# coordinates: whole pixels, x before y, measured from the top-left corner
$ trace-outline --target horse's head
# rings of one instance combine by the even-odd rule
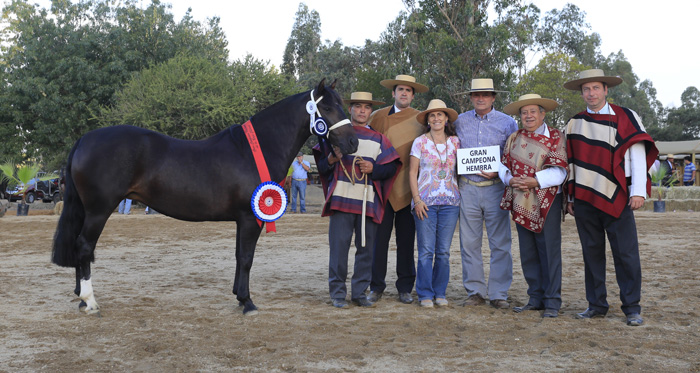
[[[311,94],[317,99],[321,98],[317,105],[318,113],[326,120],[329,127],[327,137],[331,144],[338,147],[343,154],[350,154],[357,151],[358,144],[358,140],[355,132],[352,128],[352,124],[347,119],[343,110],[343,102],[338,93],[334,90],[336,82],[335,80],[330,86],[325,86],[325,77]]]

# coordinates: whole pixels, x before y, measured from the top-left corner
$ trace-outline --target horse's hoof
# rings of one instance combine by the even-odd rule
[[[243,312],[244,315],[249,316],[256,315],[258,312],[258,308],[251,302],[247,302],[249,303],[245,304]]]
[[[85,301],[81,300],[79,304],[79,311],[84,312],[87,307],[87,303]]]

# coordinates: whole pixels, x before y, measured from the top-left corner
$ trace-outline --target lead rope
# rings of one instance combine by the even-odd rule
[[[356,155],[352,162],[352,178],[349,174],[341,159],[339,162],[344,173],[347,178],[351,180],[352,185],[355,185],[355,180],[364,181],[364,188],[362,206],[361,237],[361,241],[362,247],[366,247],[366,234],[365,236],[366,227],[365,229],[366,224],[365,220],[366,216],[366,208],[368,189],[368,178],[366,174],[360,172],[361,176],[359,178],[357,175],[356,167],[354,166],[358,160],[360,161],[365,160],[361,157]]]

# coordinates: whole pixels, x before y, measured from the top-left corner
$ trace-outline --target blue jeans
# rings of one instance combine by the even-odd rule
[[[305,201],[305,193],[307,185],[306,180],[298,180],[292,179],[291,184],[291,192],[292,196],[291,211],[296,212],[296,208],[297,192],[299,195],[299,200],[300,212],[306,212]]]
[[[130,214],[130,212],[132,201],[131,199],[125,199],[120,202],[118,209],[119,214]]]
[[[422,220],[414,215],[417,235],[418,259],[416,281],[416,291],[420,301],[435,298],[445,298],[449,277],[450,267],[449,263],[450,249],[459,214],[459,206],[439,205],[428,206],[427,216]]]

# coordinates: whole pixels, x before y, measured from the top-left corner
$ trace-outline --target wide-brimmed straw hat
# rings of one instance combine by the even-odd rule
[[[418,114],[416,118],[419,123],[426,124],[427,116],[432,112],[439,111],[443,111],[447,115],[449,122],[453,123],[457,120],[458,114],[455,110],[448,108],[442,100],[434,99],[429,102],[427,109]]]
[[[544,98],[537,94],[526,94],[519,97],[518,101],[509,104],[504,107],[503,112],[509,115],[520,115],[520,110],[523,106],[532,105],[537,105],[543,107],[547,113],[548,112],[553,110],[559,105],[555,100]]]
[[[343,100],[346,105],[351,105],[355,103],[366,103],[372,105],[381,105],[386,104],[381,101],[377,101],[373,100],[372,93],[368,92],[352,92],[350,99],[345,99]]]
[[[590,82],[601,82],[607,84],[608,87],[613,87],[621,84],[623,80],[619,77],[615,76],[606,76],[602,69],[591,69],[579,72],[579,78],[565,83],[563,87],[567,89],[576,91],[580,91],[583,84]]]
[[[422,93],[426,92],[430,89],[423,84],[417,83],[415,77],[408,75],[397,75],[395,79],[387,79],[380,81],[380,85],[386,88],[393,90],[394,86],[402,84],[410,86],[414,89],[415,93]]]
[[[464,93],[469,94],[477,92],[491,92],[495,93],[500,92],[506,92],[508,91],[495,90],[492,78],[478,78],[472,79],[471,88]]]

